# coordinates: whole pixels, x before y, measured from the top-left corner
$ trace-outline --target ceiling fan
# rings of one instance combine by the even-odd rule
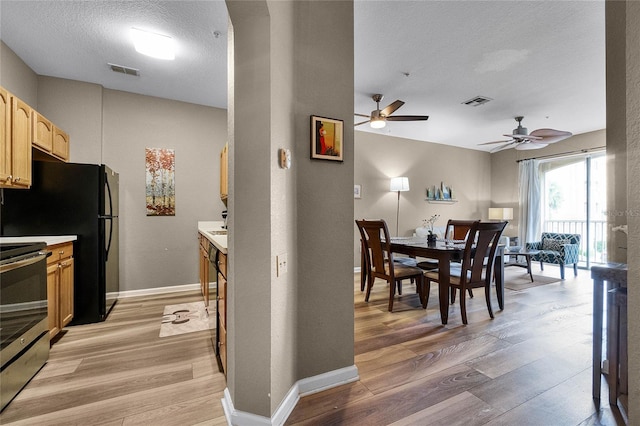
[[[372,111],[371,115],[355,114],[354,115],[368,118],[368,120],[357,123],[353,126],[358,126],[369,122],[372,128],[380,129],[386,126],[386,121],[421,121],[428,120],[429,116],[413,115],[401,115],[391,116],[391,114],[405,104],[402,100],[397,100],[387,106],[381,110],[379,104],[379,103],[383,98],[383,94],[374,94],[372,97],[373,101],[376,102],[376,110]]]
[[[490,151],[495,152],[515,147],[516,150],[530,150],[544,148],[549,144],[563,140],[572,136],[572,132],[549,129],[539,129],[532,131],[529,135],[527,128],[522,127],[521,122],[524,118],[523,116],[514,117],[518,124],[518,128],[514,129],[512,134],[504,134],[503,136],[511,137],[510,140],[497,141],[484,143],[479,145],[499,144],[498,143],[504,144]]]

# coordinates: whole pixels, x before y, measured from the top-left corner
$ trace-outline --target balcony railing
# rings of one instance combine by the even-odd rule
[[[607,263],[607,222],[603,220],[592,220],[589,224],[589,234],[588,251],[587,248],[587,222],[579,220],[548,220],[543,222],[543,232],[569,233],[581,235],[580,254],[580,266],[587,266],[587,254],[588,256],[589,264]]]

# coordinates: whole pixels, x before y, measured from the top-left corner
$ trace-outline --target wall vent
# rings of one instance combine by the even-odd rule
[[[108,63],[108,65],[112,71],[122,73],[127,75],[138,76],[140,75],[140,71],[137,69],[129,67]]]
[[[476,96],[464,102],[463,103],[463,104],[476,107],[477,106],[483,105],[487,103],[493,99],[483,96]]]

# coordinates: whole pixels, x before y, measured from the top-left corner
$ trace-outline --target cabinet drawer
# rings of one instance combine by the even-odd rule
[[[49,265],[71,257],[73,256],[73,242],[68,242],[70,243],[65,243],[49,246],[48,245],[47,250],[52,252],[51,256],[47,258],[47,264]]]

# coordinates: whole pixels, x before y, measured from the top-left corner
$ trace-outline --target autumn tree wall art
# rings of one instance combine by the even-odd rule
[[[147,148],[145,150],[146,174],[146,216],[175,216],[175,154],[173,149]]]

